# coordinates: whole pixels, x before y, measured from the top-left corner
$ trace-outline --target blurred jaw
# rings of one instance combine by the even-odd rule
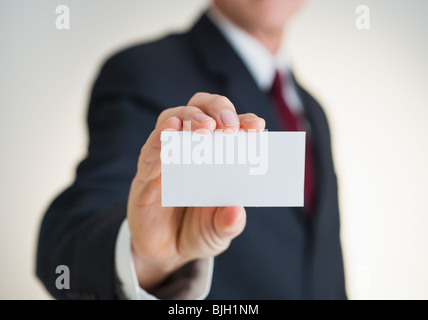
[[[236,24],[263,42],[273,51],[275,50],[273,42],[273,38],[281,38],[284,29],[287,22],[303,4],[306,0],[213,0],[214,5],[226,16]],[[272,43],[270,45],[266,42]]]

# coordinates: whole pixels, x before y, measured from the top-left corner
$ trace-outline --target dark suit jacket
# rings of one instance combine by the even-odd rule
[[[158,115],[163,109],[186,104],[192,95],[199,91],[221,94],[228,97],[234,104],[238,113],[252,112],[265,119],[270,131],[280,130],[280,123],[266,94],[260,91],[249,72],[229,44],[204,14],[188,33],[170,35],[160,40],[128,49],[115,55],[105,63],[93,88],[87,119],[90,139],[87,158],[82,161],[77,169],[75,182],[53,201],[45,216],[41,227],[37,255],[37,275],[55,298],[93,298],[110,299],[119,297],[115,279],[114,248],[118,229],[126,214],[126,204],[131,180],[135,174],[139,150],[154,127]],[[247,227],[226,252],[216,258],[211,291],[208,298],[235,299],[346,299],[341,248],[339,234],[339,219],[336,177],[332,160],[329,130],[326,118],[319,104],[299,85],[298,92],[313,130],[318,185],[317,208],[314,217],[307,222],[300,208],[247,208]],[[55,270],[58,265],[67,265],[70,269],[70,290],[58,290],[55,286]]]

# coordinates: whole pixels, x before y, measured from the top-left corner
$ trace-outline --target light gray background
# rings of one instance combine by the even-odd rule
[[[392,298],[428,298],[428,211],[427,207],[428,155],[428,38],[428,2],[424,0],[372,0],[368,1],[342,0],[312,0],[290,26],[287,35],[290,59],[300,79],[324,106],[330,121],[333,140],[333,151],[339,179],[343,248],[349,297],[353,299]],[[0,299],[43,299],[49,297],[34,275],[34,257],[39,222],[46,207],[56,194],[73,180],[75,165],[84,156],[87,140],[84,122],[89,89],[102,60],[113,51],[125,45],[154,38],[170,30],[183,29],[190,25],[205,4],[206,0],[116,0],[68,1],[0,0],[0,148],[1,152],[0,181]],[[55,27],[55,7],[61,4],[69,5],[71,12],[71,31],[58,31]],[[355,8],[360,4],[368,4],[371,10],[371,29],[363,32],[355,28]]]

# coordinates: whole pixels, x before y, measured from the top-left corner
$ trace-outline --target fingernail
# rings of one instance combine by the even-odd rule
[[[245,118],[242,120],[245,124],[246,123],[257,120],[260,118],[256,116],[249,116]]]
[[[225,126],[235,126],[239,124],[239,120],[235,114],[231,110],[227,109],[223,110],[222,110],[220,114],[220,117],[222,121]]]
[[[168,123],[168,128],[164,129],[167,130],[179,130],[181,127],[181,121],[178,117],[174,116],[170,117],[165,123]]]
[[[214,119],[210,117],[203,113],[196,113],[193,115],[193,119],[199,122],[204,122],[209,120],[213,120]]]

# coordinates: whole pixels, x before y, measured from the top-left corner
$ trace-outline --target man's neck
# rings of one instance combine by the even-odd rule
[[[233,17],[227,12],[221,8],[215,5],[215,9],[219,11],[228,19],[242,29],[252,36],[265,46],[273,55],[277,54],[281,46],[282,42],[282,38],[284,30],[282,28],[278,30],[264,30],[251,28],[242,23]]]

